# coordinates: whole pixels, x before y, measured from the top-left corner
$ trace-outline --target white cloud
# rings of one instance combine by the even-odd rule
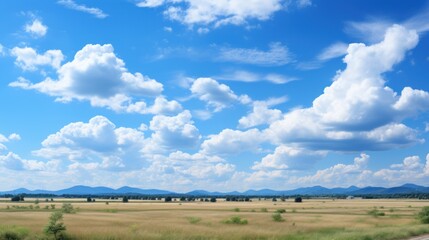
[[[136,4],[139,7],[157,7],[162,5],[166,1],[162,0],[143,0],[145,1],[141,1]]]
[[[374,20],[374,19],[369,21],[363,22],[348,22],[345,31],[350,34],[354,36],[370,43],[374,43],[382,41],[384,37],[384,34],[386,31],[392,24],[390,21],[382,20],[378,19]]]
[[[106,107],[118,112],[143,113],[141,114],[151,113],[155,114],[162,113],[176,113],[181,111],[181,105],[176,101],[168,101],[163,97],[159,96],[163,90],[163,85],[155,80],[138,73],[133,74],[127,71],[124,61],[116,56],[113,48],[111,44],[101,45],[94,45],[88,44],[84,48],[77,52],[73,60],[60,66],[63,55],[57,50],[49,50],[43,55],[38,55],[32,48],[13,48],[12,53],[17,56],[16,63],[24,69],[34,70],[36,66],[49,64],[58,69],[58,81],[47,77],[44,81],[34,84],[25,79],[21,78],[17,81],[10,83],[9,86],[35,90],[56,97],[56,101],[65,102],[69,102],[74,99],[82,101],[86,100],[90,102],[92,106],[101,107]],[[147,106],[146,102],[140,101],[135,101],[134,98],[147,97],[156,97],[153,106]]]
[[[66,7],[75,10],[87,13],[92,15],[98,18],[102,19],[107,17],[108,15],[101,10],[102,9],[92,7],[88,7],[84,5],[77,4],[74,0],[59,0],[58,3],[65,6]]]
[[[42,54],[38,54],[37,51],[32,48],[28,47],[18,48],[20,47],[14,47],[11,51],[12,56],[16,57],[15,64],[24,70],[33,71],[37,70],[41,66],[50,66],[55,69],[59,69],[64,58],[64,56],[60,50],[49,50]]]
[[[323,61],[324,61],[339,57],[343,56],[348,53],[347,52],[348,45],[344,43],[341,42],[335,43],[324,49],[322,51],[317,57],[318,60]]]
[[[425,132],[429,132],[429,123],[425,123]]]
[[[313,152],[306,149],[292,147],[281,145],[275,149],[274,153],[266,155],[260,162],[256,162],[252,168],[254,170],[298,170],[307,169],[313,166],[316,161],[322,159],[327,153],[320,151]]]
[[[9,135],[8,138],[10,140],[18,141],[22,139],[21,138],[20,135],[16,133],[13,133]]]
[[[171,27],[164,27],[164,31],[169,32],[173,32],[173,28]]]
[[[235,48],[224,48],[220,50],[219,56],[217,59],[221,61],[249,64],[267,66],[281,66],[289,63],[292,61],[292,57],[287,47],[283,45],[279,42],[274,42],[269,45],[269,50],[264,51],[257,49]]]
[[[209,78],[197,78],[193,83],[190,89],[192,93],[196,96],[201,100],[205,102],[211,107],[213,107],[215,112],[217,112],[234,104],[235,103],[240,102],[244,104],[248,104],[251,101],[248,96],[245,95],[237,96],[227,85],[218,83],[216,80]]]
[[[173,20],[175,20],[190,26],[197,25],[207,25],[217,27],[228,24],[239,25],[245,24],[250,20],[257,20],[262,21],[267,20],[276,12],[282,9],[283,0],[251,0],[253,1],[235,0],[209,1],[208,0],[145,0],[137,2],[137,6],[142,7],[158,7],[166,4],[166,10],[164,11],[164,15]],[[300,0],[304,3],[310,1],[304,1]]]
[[[348,165],[344,164],[338,164],[323,170],[318,170],[314,175],[310,175],[302,177],[294,177],[289,180],[289,183],[293,184],[308,185],[322,185],[326,187],[346,187],[357,184],[361,186],[365,186],[369,182],[372,175],[371,171],[367,170],[367,164],[370,158],[370,156],[366,154],[362,153],[360,157],[356,157],[353,164]]]
[[[260,150],[259,145],[265,141],[263,134],[257,129],[252,129],[245,131],[234,130],[228,129],[223,129],[219,134],[213,135],[209,135],[207,140],[206,140],[201,144],[201,148],[202,152],[207,154],[222,155],[232,155],[247,151],[257,152]]]
[[[144,160],[141,156],[140,151],[143,147],[145,141],[143,132],[135,129],[121,127],[117,127],[105,117],[101,116],[97,116],[90,119],[88,123],[80,122],[70,123],[54,134],[49,135],[42,143],[43,148],[33,152],[35,156],[51,159],[57,159],[62,160],[65,165],[72,169],[83,167],[83,168],[91,166],[95,168],[109,170],[124,170],[142,166]]]
[[[234,71],[214,78],[216,78],[222,80],[236,81],[245,82],[254,82],[265,81],[270,82],[276,84],[284,84],[293,81],[297,80],[297,78],[296,78],[274,73],[264,74],[260,74],[252,72],[240,70],[236,71]]]
[[[252,112],[247,115],[239,119],[239,123],[238,128],[248,128],[257,126],[265,124],[270,124],[276,121],[282,119],[283,115],[281,111],[277,109],[269,109],[270,106],[273,106],[287,101],[287,97],[281,97],[283,98],[270,99],[267,101],[257,101],[253,102],[253,108]]]
[[[151,136],[153,143],[150,147],[155,147],[156,149],[165,148],[169,149],[186,148],[191,148],[196,147],[200,140],[201,136],[198,129],[193,125],[192,116],[189,111],[186,110],[181,113],[177,115],[172,117],[160,115],[154,116],[150,123],[149,129],[153,131]]]
[[[56,171],[58,166],[59,162],[55,160],[47,161],[47,162],[32,160],[27,160],[23,159],[15,153],[9,152],[8,154],[4,155],[0,155],[0,166],[1,166],[7,169],[17,171]]]
[[[49,28],[40,21],[42,20],[36,19],[35,19],[32,21],[33,22],[26,25],[25,26],[25,31],[35,37],[42,37],[46,35],[48,29]]]
[[[403,59],[407,51],[415,47],[418,41],[418,37],[415,31],[409,30],[395,24],[386,32],[385,39],[380,43],[368,46],[361,44],[350,44],[347,56],[343,59],[347,65],[346,69],[339,72],[330,86],[324,89],[324,93],[314,100],[311,108],[297,109],[286,114],[283,119],[275,122],[271,125],[267,132],[275,142],[284,144],[292,142],[314,149],[360,150],[367,149],[377,150],[409,145],[421,141],[417,136],[417,132],[400,123],[404,118],[412,116],[429,109],[428,99],[429,93],[419,90],[414,90],[408,87],[404,88],[401,96],[385,85],[385,81],[382,77],[385,72],[392,70],[393,66]]]

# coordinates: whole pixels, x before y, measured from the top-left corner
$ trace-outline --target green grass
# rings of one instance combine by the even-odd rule
[[[0,226],[0,240],[18,240],[25,239],[29,234],[29,233],[28,229],[22,227],[12,226]]]
[[[355,229],[333,228],[329,228],[324,230],[320,230],[310,233],[301,233],[293,234],[283,237],[277,239],[285,240],[310,240],[314,239],[323,240],[399,240],[408,238],[414,236],[422,235],[428,233],[429,233],[429,227],[422,225],[413,225],[415,226],[397,227],[388,227],[372,229],[365,229],[363,232],[362,229]]]

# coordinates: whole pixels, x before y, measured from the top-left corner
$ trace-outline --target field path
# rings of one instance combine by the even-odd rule
[[[407,240],[429,240],[429,235],[422,235],[424,236],[414,237]]]

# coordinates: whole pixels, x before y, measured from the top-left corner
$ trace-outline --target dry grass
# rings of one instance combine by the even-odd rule
[[[302,203],[295,203],[290,200],[284,202],[258,201],[257,199],[252,202],[226,202],[222,200],[215,203],[203,202],[180,203],[176,202],[168,203],[152,201],[131,201],[127,203],[109,200],[109,205],[105,204],[106,200],[97,199],[95,203],[87,203],[85,199],[57,199],[53,202],[39,201],[40,209],[15,209],[10,206],[35,206],[34,199],[28,199],[23,203],[12,203],[0,198],[0,226],[21,226],[27,228],[33,236],[42,234],[43,227],[47,222],[51,211],[43,208],[47,205],[56,204],[56,209],[60,209],[63,202],[71,202],[74,208],[78,210],[76,214],[65,214],[64,219],[68,234],[79,239],[293,239],[396,239],[429,231],[427,226],[419,225],[415,218],[416,213],[424,206],[429,206],[429,201],[415,200],[337,200],[328,199],[320,200],[306,200]],[[225,224],[225,220],[237,215],[249,222],[245,225]],[[282,214],[285,222],[273,222],[272,215],[278,209],[285,209],[286,213]],[[376,209],[385,213],[385,216],[375,217],[368,214],[369,210]],[[190,219],[200,219],[191,223]],[[266,207],[267,212],[260,211]],[[240,208],[239,213],[233,210]]]

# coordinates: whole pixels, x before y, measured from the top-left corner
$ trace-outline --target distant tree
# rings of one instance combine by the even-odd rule
[[[218,200],[214,197],[213,196],[210,200],[210,202],[216,202]]]
[[[55,239],[56,240],[61,239],[61,233],[66,230],[66,228],[63,222],[63,215],[61,212],[57,211],[55,211],[50,216],[48,225],[45,226],[44,231],[47,234],[53,234]]]
[[[172,201],[172,197],[168,196],[169,197],[165,197],[165,202],[171,202]]]
[[[11,198],[12,203],[13,202],[17,202],[21,201],[21,200],[20,196],[15,196]]]
[[[275,198],[273,198],[272,201],[275,202],[278,200]]]
[[[180,197],[180,201],[186,201],[186,198],[184,197]]]
[[[297,197],[297,199],[296,197],[294,201],[297,203],[301,203],[302,201],[302,197]]]
[[[122,202],[125,203],[127,203],[129,199],[127,198],[129,197],[125,196],[122,198]]]
[[[87,202],[92,202],[92,201],[91,197],[87,197]]]
[[[247,196],[244,200],[245,202],[249,202],[250,200],[249,196],[248,198]]]

